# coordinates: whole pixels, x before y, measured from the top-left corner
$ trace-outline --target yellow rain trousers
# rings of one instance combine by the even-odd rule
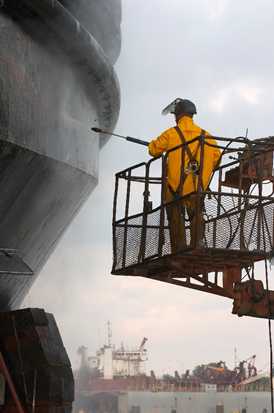
[[[186,246],[185,231],[184,225],[181,214],[183,206],[187,208],[188,214],[191,221],[191,230],[195,229],[196,225],[198,225],[197,220],[201,221],[202,217],[201,211],[195,211],[195,197],[191,197],[180,203],[176,202],[167,206],[167,212],[170,228],[170,233],[172,252],[176,252]],[[165,202],[170,202],[174,201],[174,193],[178,192],[178,195],[184,196],[197,190],[198,182],[198,175],[191,173],[187,174],[182,186],[180,189],[180,184],[182,165],[182,149],[180,148],[169,153],[167,163],[167,185],[165,189]],[[156,157],[173,148],[182,144],[181,138],[175,128],[170,128],[165,131],[157,138],[149,143],[149,155]],[[204,157],[202,177],[202,181],[203,191],[207,190],[214,169],[220,160],[221,152],[219,148],[206,145],[204,147]],[[192,118],[184,115],[179,121],[177,125],[182,132],[186,142],[190,141],[201,134],[202,129],[194,123]],[[193,158],[200,164],[200,151],[199,142],[198,140],[188,145]],[[217,146],[216,140],[210,137],[209,133],[205,131],[206,142]],[[186,170],[190,160],[186,150],[184,152],[184,162],[183,169]]]

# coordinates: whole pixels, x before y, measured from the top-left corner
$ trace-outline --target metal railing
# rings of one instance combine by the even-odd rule
[[[222,153],[219,163],[212,174],[210,187],[204,187],[204,171],[207,166],[207,149],[215,146],[211,137],[200,136],[170,150],[162,156],[133,166],[116,174],[113,215],[113,274],[148,275],[161,272],[166,263],[163,259],[170,256],[188,257],[189,271],[200,273],[201,269],[197,265],[197,255],[200,256],[201,265],[208,267],[207,272],[221,269],[227,264],[227,260],[238,260],[243,266],[271,255],[273,250],[273,232],[274,202],[272,168],[274,144],[274,137],[252,141],[242,138],[231,139],[214,137]],[[180,151],[182,166],[187,156],[187,145],[191,150],[191,145],[199,148],[199,170],[195,177],[194,191],[185,195],[183,187],[179,194],[173,194],[173,199],[167,199],[168,177],[168,164],[170,156],[174,151]],[[174,233],[172,236],[172,214],[175,210],[179,211],[184,240],[174,248]],[[185,182],[189,174],[185,167],[181,168],[181,180]],[[194,219],[190,215],[188,204],[191,204],[199,219]]]

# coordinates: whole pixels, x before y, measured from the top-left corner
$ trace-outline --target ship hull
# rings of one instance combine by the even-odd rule
[[[18,308],[39,272],[47,260],[65,230],[83,203],[91,193],[98,181],[98,153],[105,141],[90,132],[90,127],[94,125],[112,130],[118,118],[120,99],[118,82],[111,63],[104,51],[97,41],[63,5],[57,1],[37,0],[24,0],[19,4],[11,0],[0,11],[0,221],[0,249],[15,249],[22,262],[22,267],[29,266],[29,273],[20,275],[20,267],[15,275],[8,267],[0,275],[0,311]]]
[[[245,408],[250,413],[261,413],[265,409],[270,410],[270,397],[269,393],[263,392],[226,392],[192,393],[161,393],[153,394],[142,392],[130,392],[128,395],[128,411],[131,411],[132,406],[139,406],[139,413],[150,413],[154,409],[155,404],[162,413],[167,413],[173,411],[185,411],[189,413],[204,412],[225,413],[235,411],[243,412]]]
[[[206,393],[194,392],[157,392],[159,393],[130,391],[126,391],[119,392],[106,392],[102,391],[84,395],[80,399],[76,399],[73,409],[74,413],[82,412],[87,413],[96,413],[101,411],[100,409],[103,405],[105,413],[152,413],[171,413],[183,412],[194,413],[201,412],[220,413],[237,412],[262,413],[270,410],[271,403],[270,398],[270,394],[266,392],[212,392]]]
[[[19,306],[35,277],[43,266],[64,231],[80,207],[97,183],[96,178],[76,168],[8,142],[0,141],[1,154],[0,167],[0,191],[6,193],[6,197],[0,197],[0,246],[17,250],[23,260],[32,270],[34,274],[24,275],[0,275],[0,288],[2,293],[1,306],[1,311]]]

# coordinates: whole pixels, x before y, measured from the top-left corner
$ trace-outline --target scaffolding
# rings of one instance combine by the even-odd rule
[[[274,297],[270,291],[268,296],[261,280],[256,280],[254,276],[254,263],[271,258],[273,254],[274,230],[274,188],[273,165],[274,137],[258,139],[252,141],[246,138],[227,138],[213,137],[223,153],[211,179],[210,187],[203,188],[203,172],[207,160],[204,156],[206,146],[214,146],[210,137],[198,136],[193,140],[177,146],[160,157],[135,165],[116,174],[113,215],[113,263],[112,274],[145,277],[234,299],[233,312],[239,315],[250,315],[264,317],[269,314],[272,297],[274,314]],[[171,201],[167,203],[166,192],[168,183],[167,176],[169,154],[173,151],[180,151],[183,160],[189,151],[186,147],[195,144],[198,149],[199,157],[198,167],[191,172],[185,166],[180,173],[182,182],[188,173],[195,173],[196,191],[184,195],[183,189],[181,194],[175,194]],[[179,211],[180,222],[174,225],[170,211]],[[195,217],[191,216],[188,206],[190,203],[195,206]],[[176,225],[181,227],[176,235]],[[180,233],[180,240],[175,242]]]

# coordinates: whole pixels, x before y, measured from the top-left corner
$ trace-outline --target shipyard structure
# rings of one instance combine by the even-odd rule
[[[0,2],[0,234],[0,316],[1,320],[0,337],[0,366],[6,390],[2,392],[1,402],[7,411],[31,411],[70,411],[74,395],[71,366],[53,317],[40,309],[19,310],[20,305],[35,279],[78,210],[96,186],[98,178],[98,157],[100,149],[107,141],[89,130],[92,125],[113,130],[119,115],[120,100],[119,85],[113,66],[119,55],[121,41],[120,36],[121,0],[5,0]]]
[[[149,355],[145,346],[147,340],[145,337],[139,346],[129,349],[122,344],[118,348],[109,342],[96,351],[94,355],[89,356],[87,348],[83,346],[79,347],[80,363],[79,369],[75,371],[76,397],[74,408],[74,413],[211,413],[266,413],[270,411],[270,388],[269,371],[259,371],[256,366],[256,354],[242,360],[238,360],[233,369],[229,368],[225,361],[220,361],[197,365],[192,371],[188,369],[183,372],[177,371],[159,376],[152,370],[147,372],[146,365],[149,360]]]

